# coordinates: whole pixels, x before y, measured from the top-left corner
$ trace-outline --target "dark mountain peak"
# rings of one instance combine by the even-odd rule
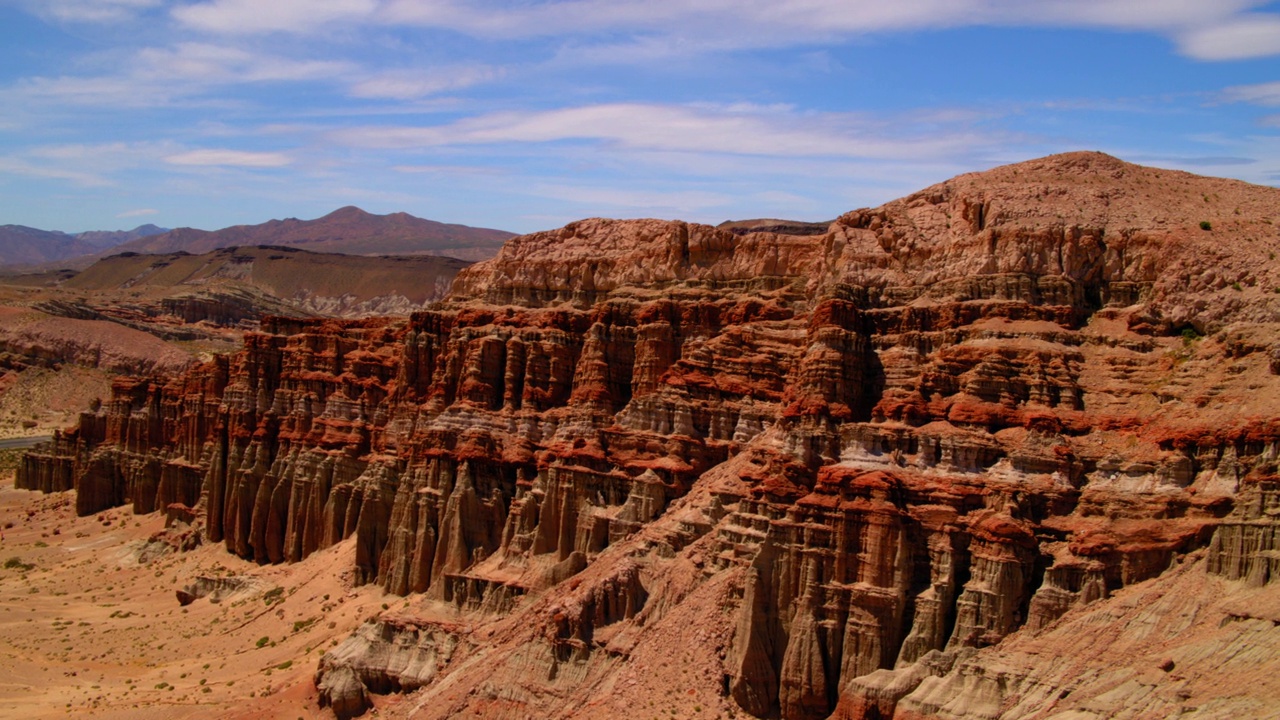
[[[320,218],[319,220],[342,220],[359,219],[379,217],[351,204],[340,208]]]

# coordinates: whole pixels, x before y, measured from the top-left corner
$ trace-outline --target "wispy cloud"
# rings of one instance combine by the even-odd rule
[[[408,70],[400,69],[369,75],[351,85],[350,93],[355,98],[411,100],[451,90],[456,90],[495,80],[503,74],[501,69],[488,66],[445,66]]]
[[[736,199],[726,193],[691,190],[670,192],[664,191],[641,190],[630,187],[615,188],[591,186],[540,183],[528,188],[528,194],[569,202],[582,207],[591,208],[591,212],[604,213],[621,209],[629,211],[641,210],[668,214],[695,213],[711,208],[728,206]]]
[[[1091,27],[1155,32],[1172,38],[1186,55],[1207,61],[1280,54],[1280,20],[1275,15],[1247,12],[1266,5],[1265,0],[1053,0],[1038,2],[1019,0],[900,0],[890,3],[879,0],[670,0],[658,3],[641,0],[572,0],[519,4],[441,0],[388,0],[376,17],[383,21],[443,28],[479,37],[506,38],[551,37],[581,37],[608,31],[640,38],[616,45],[623,52],[647,56],[682,48],[732,49],[821,44],[852,36],[886,32],[974,26]],[[693,44],[674,44],[663,36],[697,39]]]
[[[181,25],[198,31],[227,35],[271,33],[309,33],[336,25],[415,25],[492,39],[560,38],[568,41],[606,34],[618,37],[605,45],[613,51],[599,56],[615,63],[620,55],[638,58],[677,53],[824,44],[875,33],[978,26],[1067,27],[1103,28],[1152,32],[1171,38],[1186,56],[1204,60],[1224,60],[1280,54],[1280,17],[1263,11],[1267,0],[1043,0],[1037,3],[1020,0],[818,0],[564,0],[512,3],[501,0],[310,0],[211,0],[175,7],[171,14]],[[69,11],[89,15],[98,4],[88,0],[56,0]],[[108,0],[103,7],[149,5],[159,0]],[[589,57],[594,42],[578,48]]]
[[[215,1],[179,6],[172,11],[173,16],[179,23],[195,29],[209,32],[231,34],[245,34],[271,32],[305,32],[335,21],[346,21],[370,15],[377,7],[376,0],[273,0],[266,2],[259,0],[213,0]]]
[[[352,72],[353,64],[347,61],[308,59],[298,59],[226,45],[194,42],[183,42],[170,47],[154,47],[141,50],[135,60],[134,74],[142,78],[169,81],[177,80],[210,84],[271,82],[276,81],[303,81],[334,78]]]
[[[166,140],[136,143],[118,142],[94,143],[77,143],[34,146],[0,159],[0,172],[31,177],[65,180],[81,187],[101,187],[118,184],[120,173],[141,167],[149,167],[165,154],[175,152],[177,145]]]
[[[35,0],[26,3],[34,12],[60,21],[84,23],[98,23],[119,21],[131,17],[140,11],[160,6],[164,0]]]
[[[1248,14],[1228,19],[1201,29],[1197,28],[1188,29],[1180,35],[1180,46],[1184,54],[1197,59],[1220,61],[1267,57],[1280,54],[1280,18],[1274,15]]]
[[[270,152],[255,152],[219,149],[207,149],[185,152],[163,158],[165,162],[173,165],[194,166],[221,166],[251,168],[275,168],[290,165],[294,161],[284,153]]]
[[[622,103],[585,106],[531,113],[499,113],[466,119],[444,126],[361,127],[336,131],[332,136],[337,142],[362,147],[390,149],[424,148],[438,146],[515,143],[551,143],[563,141],[592,141],[629,149],[777,156],[822,156],[919,158],[951,154],[993,143],[994,138],[967,131],[907,137],[896,135],[886,126],[855,114],[782,112],[766,108],[733,106],[721,107]]]
[[[150,216],[159,214],[159,210],[151,208],[142,208],[121,212],[114,216],[120,219],[139,217]]]
[[[357,66],[347,61],[299,59],[219,44],[185,42],[166,47],[143,47],[126,58],[114,75],[31,77],[23,79],[0,95],[20,104],[32,103],[74,105],[91,105],[103,108],[121,108],[162,107],[176,102],[229,104],[227,99],[201,97],[220,88],[268,83],[329,82],[350,77]]]
[[[1280,106],[1280,81],[1265,83],[1230,87],[1222,92],[1222,99],[1227,102],[1243,102],[1265,106]]]
[[[504,174],[504,170],[497,168],[463,165],[396,165],[389,167],[392,171],[405,174],[429,174],[448,177],[454,177],[464,175],[499,175]]]
[[[71,169],[65,169],[37,163],[33,163],[19,158],[5,157],[0,157],[0,175],[13,175],[34,178],[64,180],[83,187],[101,187],[113,184],[110,180],[99,175]]]

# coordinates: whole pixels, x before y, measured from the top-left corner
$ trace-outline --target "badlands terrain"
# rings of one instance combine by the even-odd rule
[[[0,227],[0,438],[47,434],[74,422],[76,413],[95,398],[107,398],[113,375],[173,372],[211,354],[238,349],[244,330],[256,328],[263,316],[324,317],[404,316],[445,297],[457,272],[473,260],[491,257],[511,233],[435,222],[400,213],[379,216],[348,206],[315,220],[288,219],[211,231],[182,228],[171,231],[149,225],[125,232],[89,232],[73,235],[10,225]]]
[[[806,224],[759,220],[720,228],[679,222],[591,220],[509,240],[494,258],[460,269],[445,300],[403,318],[268,317],[243,334],[243,348],[120,377],[72,428],[23,456],[2,499],[5,567],[0,572],[5,702],[31,716],[317,716],[540,718],[1214,718],[1277,717],[1280,704],[1280,477],[1280,190],[1128,164],[1099,153],[1070,153],[961,176],[874,209],[853,210],[819,231]]]

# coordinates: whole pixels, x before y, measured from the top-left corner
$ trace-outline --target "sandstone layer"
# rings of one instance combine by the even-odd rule
[[[111,400],[23,460],[17,485],[52,492],[74,489],[82,515],[127,503],[137,512],[201,519],[206,539],[259,563],[293,562],[340,542],[354,543],[356,578],[414,603],[363,628],[319,663],[321,699],[344,718],[364,711],[382,692],[412,693],[387,711],[417,717],[614,717],[640,709],[683,716],[737,712],[780,718],[988,718],[1252,715],[1280,690],[1264,682],[1233,694],[1215,686],[1235,646],[1271,648],[1248,656],[1260,679],[1280,669],[1269,611],[1231,610],[1232,596],[1275,593],[1280,439],[1280,237],[1275,226],[1280,190],[1133,166],[1098,153],[1074,153],[959,177],[876,209],[846,213],[821,234],[741,233],[683,222],[590,220],[510,240],[496,258],[462,270],[445,305],[401,320],[266,320],[240,350],[175,375],[117,380]],[[1175,618],[1205,643],[1179,646],[1133,629]],[[1107,637],[1105,657],[1080,638]]]

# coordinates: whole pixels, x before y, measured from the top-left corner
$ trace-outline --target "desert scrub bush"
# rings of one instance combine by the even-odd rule
[[[1199,223],[1200,229],[1204,231],[1208,231],[1212,230],[1212,225],[1210,221],[1204,220]]]
[[[4,568],[9,569],[16,569],[22,571],[28,571],[35,568],[34,564],[24,563],[19,556],[12,556],[5,561]]]

